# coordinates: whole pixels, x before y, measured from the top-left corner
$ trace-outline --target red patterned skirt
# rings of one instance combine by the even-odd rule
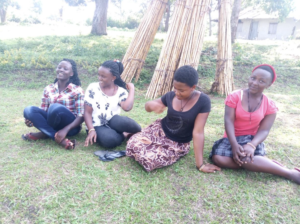
[[[164,132],[161,126],[161,119],[157,119],[156,121],[140,132],[135,134],[128,140],[126,150],[126,155],[133,158],[143,166],[148,172],[158,168],[164,167],[172,164],[176,162],[180,158],[187,154],[190,148],[190,143],[179,143],[171,140],[166,137]]]

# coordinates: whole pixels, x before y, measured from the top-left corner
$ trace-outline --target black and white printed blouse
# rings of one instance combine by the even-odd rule
[[[88,87],[85,94],[84,101],[85,104],[93,108],[92,118],[93,122],[93,126],[99,126],[106,125],[111,118],[115,115],[116,115],[120,114],[121,110],[121,105],[120,107],[121,102],[126,100],[128,96],[128,91],[123,88],[118,86],[118,90],[114,96],[108,96],[104,93],[102,91],[100,87],[98,82],[96,83],[91,83]]]

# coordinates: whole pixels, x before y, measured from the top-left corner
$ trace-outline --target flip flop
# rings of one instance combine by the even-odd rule
[[[39,138],[34,137],[32,134],[33,133],[29,133],[25,134],[21,134],[23,135],[21,136],[23,140],[30,141],[35,141],[39,139]]]
[[[293,169],[297,170],[299,173],[300,171],[300,169],[296,167],[296,168]]]

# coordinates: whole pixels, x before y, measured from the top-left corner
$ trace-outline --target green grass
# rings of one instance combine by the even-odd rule
[[[193,151],[173,165],[147,174],[134,160],[126,157],[112,162],[105,163],[98,160],[92,153],[100,148],[96,145],[85,148],[83,144],[86,135],[83,130],[76,138],[79,143],[74,151],[66,151],[50,140],[40,140],[36,142],[26,142],[21,139],[21,134],[34,130],[25,127],[22,112],[27,105],[39,105],[43,88],[54,80],[54,67],[65,56],[77,61],[84,90],[90,82],[97,81],[96,72],[99,65],[105,60],[115,58],[122,59],[131,38],[111,37],[78,36],[62,37],[51,36],[24,39],[0,40],[0,93],[1,97],[0,112],[0,200],[0,223],[272,223],[299,223],[300,195],[299,186],[285,179],[267,174],[253,173],[243,170],[236,171],[224,170],[215,174],[206,174],[198,172],[195,168]],[[279,74],[278,81],[265,93],[276,101],[279,111],[276,121],[266,142],[269,157],[280,161],[290,168],[300,165],[300,100],[299,79],[300,71],[299,58],[288,58],[287,54],[276,54],[277,50],[290,45],[299,46],[299,42],[282,42],[267,46],[254,42],[245,43],[239,42],[234,47],[234,73],[236,87],[243,87],[254,65],[264,62],[273,63]],[[144,111],[144,102],[145,86],[149,83],[162,46],[162,40],[156,39],[149,53],[140,81],[136,83],[137,89],[136,99],[133,110],[125,114],[136,120],[144,127],[164,115],[148,114]],[[206,133],[204,155],[206,162],[214,141],[220,138],[224,131],[223,124],[224,98],[216,95],[211,95],[212,109],[206,127]],[[199,85],[203,91],[208,92],[214,78],[216,54],[216,41],[206,41],[199,67],[200,79]],[[116,149],[125,149],[125,143]]]

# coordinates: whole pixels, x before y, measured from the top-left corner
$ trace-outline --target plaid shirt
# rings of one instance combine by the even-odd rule
[[[55,84],[51,84],[47,86],[44,90],[44,91],[40,108],[46,111],[47,111],[50,105],[56,103],[57,103],[61,104],[65,106],[76,116],[83,116],[84,108],[84,93],[82,88],[71,83],[66,87],[67,88],[60,93],[59,92],[58,86],[57,81]]]

